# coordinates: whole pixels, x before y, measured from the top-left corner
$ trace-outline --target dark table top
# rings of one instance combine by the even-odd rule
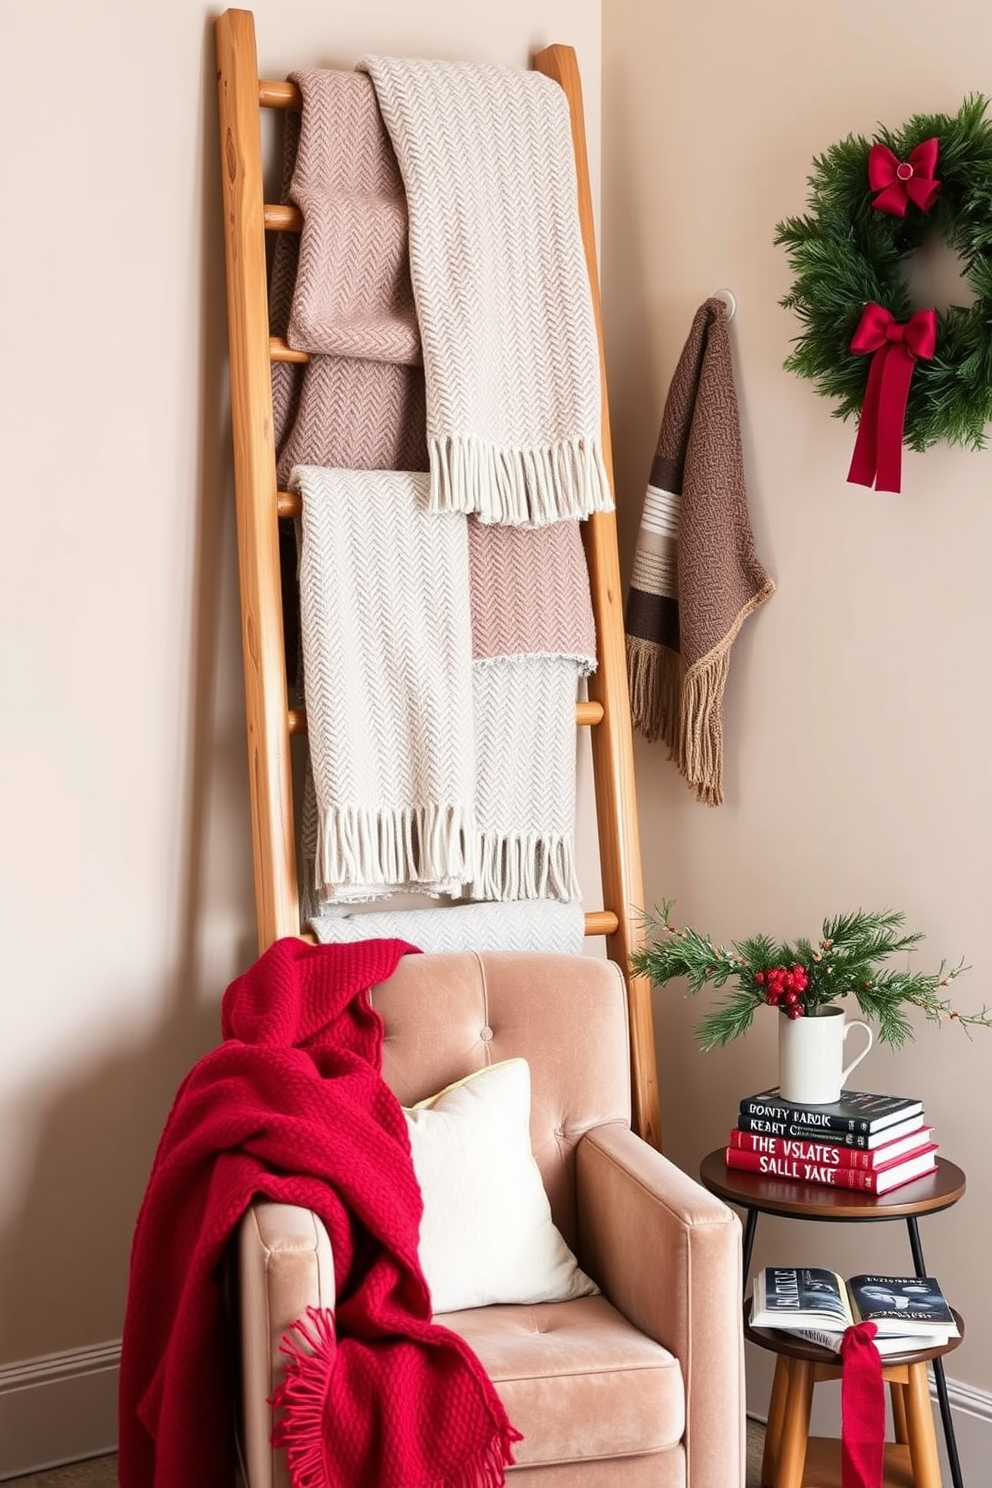
[[[942,1210],[957,1202],[965,1193],[966,1181],[964,1172],[954,1164],[938,1157],[935,1171],[878,1197],[870,1193],[790,1180],[749,1171],[727,1168],[722,1147],[709,1153],[700,1164],[700,1180],[706,1188],[729,1203],[770,1214],[816,1220],[878,1221],[911,1217]]]

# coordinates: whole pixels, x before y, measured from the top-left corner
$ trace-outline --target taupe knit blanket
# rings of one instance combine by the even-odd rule
[[[578,524],[574,519],[526,529],[484,524],[471,516],[469,524],[473,744],[476,775],[474,848],[471,865],[455,891],[472,898],[578,897],[574,852],[575,741],[574,708],[579,679],[595,666],[595,639],[586,567]],[[274,405],[280,484],[287,482],[291,465],[343,466],[369,470],[426,468],[424,380],[418,361],[392,362],[383,357],[409,354],[397,308],[405,303],[393,255],[380,276],[376,272],[378,239],[385,223],[397,233],[395,160],[380,118],[371,81],[363,74],[305,72],[292,74],[303,94],[302,151],[294,128],[286,130],[286,177],[288,194],[302,203],[325,159],[328,197],[348,195],[347,210],[330,207],[326,217],[341,229],[324,235],[317,254],[304,226],[299,258],[310,266],[303,278],[315,279],[322,258],[325,285],[340,276],[361,280],[361,291],[341,292],[340,312],[350,323],[341,331],[324,297],[322,345],[336,349],[315,353],[301,375],[285,363],[273,368]],[[346,901],[413,887],[450,893],[449,885],[400,880],[388,887],[326,876],[326,853],[317,851],[319,812],[312,773],[308,772],[304,792],[302,895],[307,918],[318,918],[322,900]],[[277,241],[270,310],[274,334],[306,320],[315,301],[295,292],[295,243],[284,233]],[[367,214],[355,204],[369,201]]]
[[[723,701],[732,645],[743,621],[774,592],[775,585],[757,559],[748,509],[739,416],[725,304],[713,297],[698,309],[668,392],[641,519],[626,609],[626,640],[633,724],[648,740],[661,736],[698,799],[714,806],[723,802]]]
[[[486,522],[541,523],[611,508],[612,500],[602,455],[599,348],[577,207],[576,180],[567,101],[561,88],[538,73],[515,68],[369,57],[361,65],[371,77],[403,180],[409,215],[409,257],[403,255],[407,214],[397,209],[393,158],[355,197],[340,193],[339,171],[326,171],[323,138],[364,127],[364,112],[345,119],[340,86],[321,91],[308,79],[304,128],[291,195],[305,213],[300,274],[289,330],[291,344],[308,351],[340,353],[354,333],[382,338],[381,355],[413,362],[411,281],[426,381],[426,431],[433,507],[480,513]],[[357,246],[372,214],[379,254],[363,259]],[[367,77],[361,73],[348,84],[355,99]],[[345,272],[327,272],[326,249]]]

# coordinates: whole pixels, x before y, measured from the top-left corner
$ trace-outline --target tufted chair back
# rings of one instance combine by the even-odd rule
[[[453,953],[404,957],[389,981],[373,989],[372,1002],[386,1024],[382,1075],[403,1105],[410,1105],[487,1066],[514,1057],[525,1057],[531,1069],[532,1098],[531,1135],[533,1152],[544,1180],[555,1222],[573,1250],[577,1245],[574,1172],[575,1146],[585,1130],[610,1123],[630,1124],[630,1071],[625,986],[616,963],[561,955]]]

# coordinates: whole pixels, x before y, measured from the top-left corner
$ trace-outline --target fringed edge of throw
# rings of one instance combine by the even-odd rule
[[[286,1449],[289,1477],[293,1488],[325,1488],[329,1480],[325,1448],[327,1391],[336,1348],[334,1317],[332,1311],[309,1306],[304,1319],[298,1320],[280,1340],[280,1351],[289,1359],[285,1376],[269,1402],[277,1418],[271,1436],[272,1447]],[[489,1415],[496,1414],[491,1435],[485,1445],[446,1473],[424,1482],[421,1488],[503,1488],[506,1468],[514,1463],[513,1446],[524,1437],[506,1418],[495,1395]]]
[[[507,833],[479,831],[476,842],[474,875],[465,890],[472,898],[489,901],[552,899],[567,902],[578,900],[581,896],[575,861],[573,838],[565,834]]]
[[[627,666],[633,727],[652,743],[662,734],[671,747],[672,730],[678,715],[680,676],[679,657],[668,648],[654,642],[627,634],[626,639]]]
[[[514,1464],[513,1444],[522,1440],[524,1435],[508,1424],[504,1429],[496,1428],[489,1442],[477,1452],[442,1477],[435,1478],[423,1488],[502,1488],[506,1480],[505,1468]]]
[[[502,447],[469,435],[433,436],[428,442],[430,473],[429,511],[477,512],[483,524],[543,525],[569,518],[584,518],[594,513],[615,510],[600,440],[577,437],[535,447]]]
[[[775,591],[775,584],[770,578],[742,608],[721,643],[688,669],[684,669],[680,658],[669,648],[628,635],[626,639],[633,725],[650,740],[662,736],[673,760],[700,801],[712,807],[723,803],[723,738],[722,701],[729,669],[731,647],[744,620]]]
[[[474,838],[474,818],[472,809],[455,805],[431,805],[410,808],[332,807],[320,810],[316,864],[319,893],[326,887],[433,884],[449,884],[463,881],[470,867],[470,845]]]
[[[325,1451],[325,1409],[329,1377],[333,1367],[336,1341],[333,1312],[311,1306],[307,1308],[306,1321],[299,1319],[280,1341],[280,1351],[288,1357],[286,1374],[269,1402],[277,1416],[271,1439],[273,1447],[286,1449],[289,1474],[293,1488],[323,1488],[328,1478]]]
[[[741,609],[720,644],[687,670],[682,682],[680,702],[680,725],[677,730],[679,745],[676,755],[680,769],[696,793],[698,799],[708,805],[720,805],[723,800],[723,743],[722,700],[728,673],[731,647],[745,619],[775,592],[775,582],[769,578]]]
[[[673,757],[699,800],[709,805],[720,805],[723,800],[723,748],[722,699],[729,670],[730,645],[726,642],[702,662],[693,667],[683,679],[680,702],[681,722],[676,731]]]

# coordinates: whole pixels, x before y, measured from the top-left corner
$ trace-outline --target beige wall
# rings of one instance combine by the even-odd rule
[[[226,333],[217,156],[212,11],[198,0],[113,0],[96,7],[56,0],[0,6],[0,47],[5,58],[2,177],[6,352],[0,376],[0,441],[5,467],[0,572],[0,646],[3,658],[0,793],[0,914],[3,948],[0,1041],[0,1364],[112,1340],[120,1335],[131,1232],[158,1135],[180,1076],[217,1037],[217,1008],[224,986],[255,954],[225,373]],[[361,7],[264,0],[255,7],[262,71],[280,77],[294,64],[350,65],[367,49],[525,63],[531,50],[557,40],[575,44],[584,76],[595,161],[599,154],[600,0],[466,0],[367,0]]]
[[[992,455],[940,449],[906,457],[901,497],[845,484],[855,430],[830,418],[830,405],[780,368],[797,324],[777,303],[790,284],[784,253],[771,244],[776,221],[803,210],[811,156],[852,131],[870,134],[877,120],[896,127],[919,110],[955,112],[966,92],[992,88],[992,12],[971,0],[948,0],[937,16],[919,0],[840,0],[826,8],[775,0],[707,0],[660,5],[612,0],[604,7],[603,265],[605,314],[625,573],[669,377],[698,303],[719,286],[731,286],[740,305],[733,329],[753,516],[759,548],[779,591],[745,627],[734,649],[726,701],[727,800],[717,811],[697,806],[658,745],[637,748],[647,897],[678,897],[677,915],[724,940],[762,929],[783,938],[817,931],[824,915],[848,908],[895,906],[926,936],[921,965],[965,956],[973,969],[954,989],[960,1002],[980,1008],[990,986],[988,849],[992,811],[989,761],[992,594],[985,571],[992,544]],[[992,1389],[992,1297],[987,1286],[986,1233],[992,1218],[987,1112],[992,1033],[925,1027],[903,1053],[873,1052],[857,1072],[863,1086],[921,1095],[946,1155],[968,1171],[968,1192],[961,1205],[920,1225],[927,1260],[967,1316],[968,1335],[947,1372],[981,1390]],[[690,1039],[698,1009],[672,989],[656,999],[664,1132],[670,1153],[692,1171],[705,1151],[725,1141],[740,1094],[775,1082],[775,1017],[769,1012],[738,1046],[702,1055]],[[903,1226],[777,1225],[760,1224],[756,1262],[818,1261],[845,1269],[912,1269]]]

